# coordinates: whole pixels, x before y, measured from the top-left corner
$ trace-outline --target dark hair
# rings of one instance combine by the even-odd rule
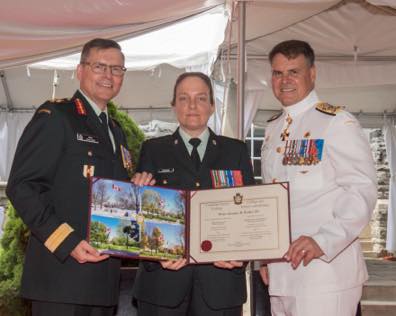
[[[95,48],[99,50],[104,49],[114,48],[120,50],[123,59],[125,59],[124,55],[121,50],[121,46],[115,41],[110,39],[96,38],[89,41],[84,45],[82,50],[80,59],[80,63],[86,62],[88,58],[90,51]]]
[[[185,72],[178,76],[175,83],[173,91],[173,97],[171,103],[172,106],[174,106],[176,101],[176,90],[179,84],[185,79],[189,77],[197,77],[203,80],[206,85],[209,89],[209,94],[210,102],[213,106],[214,104],[214,95],[211,80],[208,76],[203,73],[199,72]]]
[[[290,59],[294,59],[300,55],[304,56],[308,66],[310,67],[314,66],[315,56],[314,52],[312,48],[307,42],[299,40],[288,40],[280,43],[275,46],[271,51],[269,55],[269,60],[271,64],[276,54],[281,54]]]

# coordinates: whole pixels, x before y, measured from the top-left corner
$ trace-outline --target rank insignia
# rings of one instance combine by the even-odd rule
[[[211,177],[212,181],[212,187],[215,188],[232,187],[241,186],[243,185],[243,181],[242,174],[240,170],[210,170]]]
[[[76,98],[74,101],[76,110],[79,115],[85,116],[87,115],[86,110],[82,101],[80,100],[82,99]]]
[[[120,145],[121,154],[124,168],[130,171],[130,169],[131,171],[133,166],[132,161],[131,155],[129,151],[129,150],[122,145]]]
[[[95,166],[93,165],[84,165],[83,168],[83,175],[85,178],[89,178],[94,176]]]
[[[39,109],[37,110],[37,114],[45,113],[50,115],[51,114],[51,110],[44,108]]]
[[[51,102],[56,103],[64,103],[70,101],[70,99],[66,98],[54,98],[56,99],[52,99]]]
[[[341,106],[335,106],[327,103],[321,102],[317,104],[316,105],[315,109],[323,113],[334,116],[339,112],[343,109],[342,108]]]

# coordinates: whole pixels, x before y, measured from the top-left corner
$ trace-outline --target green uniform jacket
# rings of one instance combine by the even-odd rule
[[[241,170],[244,185],[254,184],[253,172],[246,145],[238,140],[216,135],[211,131],[205,153],[200,170],[196,172],[188,152],[177,130],[173,135],[151,139],[143,143],[140,155],[138,172],[146,171],[152,173],[158,185],[187,190],[205,189],[212,188],[212,182],[209,170]],[[244,268],[237,268],[230,270],[217,268],[210,264],[187,266],[177,271],[162,269],[161,265],[155,262],[143,261],[139,268],[133,291],[135,297],[139,300],[162,306],[174,307],[180,304],[192,287],[193,278],[198,278],[205,302],[213,309],[224,309],[242,305],[246,299],[246,286]]]
[[[119,278],[120,260],[112,258],[98,263],[89,263],[81,264],[69,255],[78,243],[87,237],[89,210],[89,179],[83,175],[89,165],[94,176],[106,177],[122,180],[129,179],[123,164],[120,152],[120,145],[127,147],[125,138],[120,128],[114,121],[110,120],[109,124],[115,139],[116,149],[115,154],[109,140],[101,128],[99,119],[81,93],[77,92],[72,99],[58,102],[48,102],[40,106],[24,131],[17,148],[7,187],[7,195],[31,233],[26,252],[21,291],[22,296],[29,299],[54,302],[108,306],[117,304],[119,291]]]

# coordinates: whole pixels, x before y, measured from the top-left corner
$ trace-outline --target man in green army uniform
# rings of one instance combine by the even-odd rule
[[[107,102],[117,95],[121,87],[126,69],[124,65],[124,56],[119,45],[115,41],[104,39],[94,39],[84,45],[80,63],[77,68],[77,77],[80,82],[80,88],[71,99],[65,100],[49,101],[40,106],[27,126],[18,144],[7,188],[8,197],[31,232],[26,252],[21,293],[23,297],[32,301],[33,316],[42,316],[113,315],[118,300],[120,260],[102,255],[85,240],[88,232],[89,188],[89,177],[94,176],[128,180],[127,166],[131,163],[122,159],[121,151],[125,151],[127,146],[123,133],[116,122],[108,118],[107,109]]]

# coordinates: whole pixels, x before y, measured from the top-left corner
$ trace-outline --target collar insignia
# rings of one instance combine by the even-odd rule
[[[78,98],[77,97],[74,101],[77,113],[80,115],[85,116],[87,115],[86,110],[84,106],[82,101]]]

